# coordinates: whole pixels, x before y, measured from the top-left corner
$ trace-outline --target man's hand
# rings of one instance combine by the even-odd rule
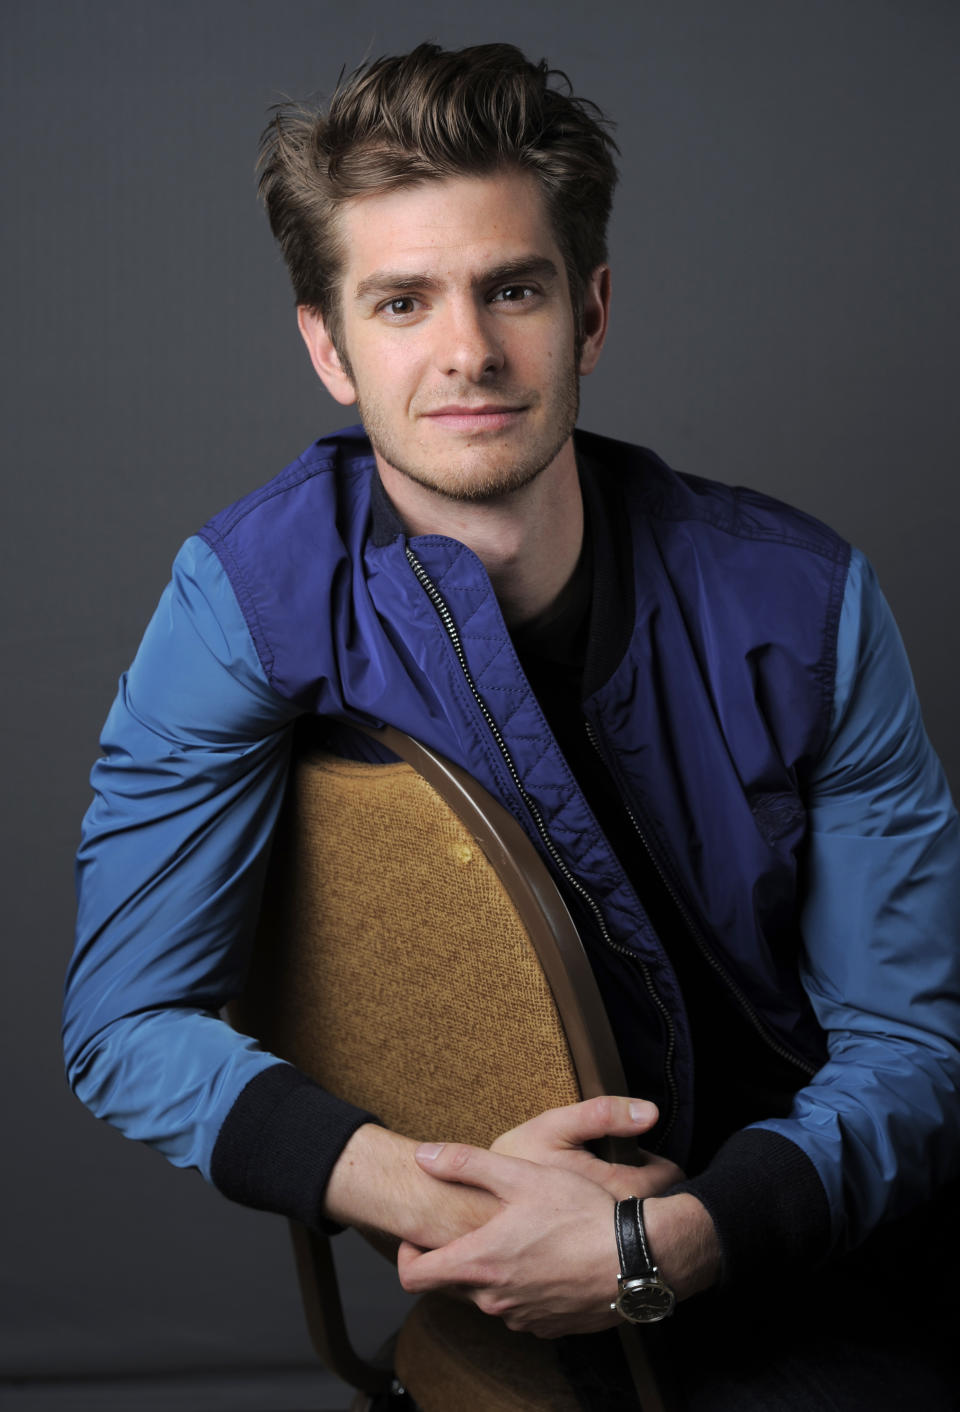
[[[492,1145],[491,1151],[563,1169],[593,1181],[617,1199],[660,1195],[684,1177],[683,1171],[668,1159],[638,1150],[638,1166],[607,1163],[587,1150],[583,1144],[605,1136],[634,1138],[651,1129],[657,1120],[658,1110],[652,1102],[613,1096],[602,1096],[547,1111],[498,1137]]]
[[[598,1330],[618,1321],[609,1306],[616,1294],[618,1267],[613,1224],[613,1198],[652,1191],[636,1185],[652,1178],[660,1192],[676,1178],[678,1169],[610,1167],[577,1146],[603,1132],[643,1131],[654,1120],[649,1109],[630,1114],[628,1099],[596,1100],[545,1113],[496,1140],[537,1154],[536,1160],[452,1144],[422,1146],[374,1124],[363,1125],[347,1143],[330,1177],[323,1209],[330,1219],[402,1237],[397,1266],[402,1282],[411,1292],[444,1287],[471,1299],[485,1312],[502,1315],[510,1328],[522,1328],[546,1337]],[[711,1220],[694,1196],[654,1196],[644,1208],[654,1256],[680,1299],[708,1286],[719,1274],[719,1253]]]
[[[403,1287],[411,1293],[458,1286],[484,1312],[502,1317],[509,1328],[548,1337],[598,1331],[619,1321],[609,1307],[616,1294],[619,1268],[614,1230],[614,1198],[597,1183],[574,1172],[459,1144],[425,1144],[417,1150],[417,1162],[436,1179],[485,1189],[499,1200],[499,1209],[486,1224],[439,1249],[423,1253],[410,1243],[401,1244],[397,1266]]]
[[[416,1293],[442,1288],[468,1297],[484,1312],[502,1317],[508,1327],[547,1337],[593,1332],[617,1323],[620,1317],[609,1308],[616,1295],[619,1269],[613,1223],[614,1198],[602,1186],[576,1173],[459,1144],[425,1144],[416,1150],[416,1162],[437,1181],[467,1185],[498,1199],[500,1208],[485,1224],[438,1249],[424,1251],[405,1241],[398,1252],[398,1270],[404,1289]],[[720,1250],[713,1224],[703,1205],[689,1193],[651,1198],[645,1205],[646,1226],[654,1258],[679,1301],[710,1287],[720,1276]]]

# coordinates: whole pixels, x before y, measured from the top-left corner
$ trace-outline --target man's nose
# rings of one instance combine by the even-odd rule
[[[449,308],[442,329],[442,339],[438,349],[438,362],[443,373],[459,375],[475,383],[500,370],[504,364],[504,354],[495,330],[493,317],[487,309],[470,301],[465,301]]]

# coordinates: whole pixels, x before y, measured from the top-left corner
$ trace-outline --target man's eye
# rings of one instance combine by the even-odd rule
[[[495,301],[511,303],[520,303],[533,297],[536,292],[533,288],[528,286],[517,285],[506,287],[493,296]]]
[[[414,312],[415,306],[415,300],[410,296],[397,296],[381,306],[381,311],[394,316],[402,316]]]

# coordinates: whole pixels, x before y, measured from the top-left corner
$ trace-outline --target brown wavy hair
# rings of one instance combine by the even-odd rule
[[[454,176],[491,174],[503,168],[530,171],[540,183],[555,238],[564,257],[580,346],[581,337],[584,282],[606,258],[606,230],[617,176],[610,122],[595,104],[574,95],[566,75],[541,61],[535,65],[511,44],[486,44],[449,52],[426,42],[406,55],[376,58],[339,81],[326,109],[291,102],[278,105],[260,141],[259,190],[292,280],[296,302],[318,312],[342,356],[342,322],[339,289],[345,254],[336,217],[339,205],[352,198]]]

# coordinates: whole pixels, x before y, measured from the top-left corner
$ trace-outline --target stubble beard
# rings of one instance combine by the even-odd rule
[[[571,365],[569,375],[555,393],[547,426],[553,434],[548,437],[546,428],[535,444],[519,449],[517,456],[505,464],[492,465],[488,470],[473,465],[468,479],[463,476],[454,465],[447,471],[427,470],[412,461],[408,451],[399,446],[376,405],[368,406],[358,395],[357,404],[360,418],[373,448],[379,459],[413,482],[452,501],[477,504],[491,502],[516,492],[534,481],[555,459],[572,434],[579,410],[579,377],[575,365]]]

